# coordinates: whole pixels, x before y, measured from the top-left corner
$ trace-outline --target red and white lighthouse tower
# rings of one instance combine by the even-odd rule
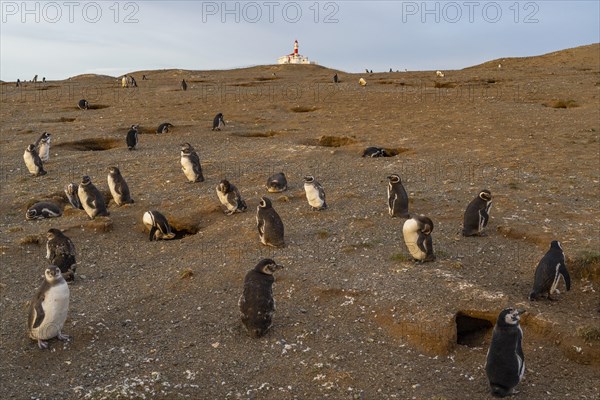
[[[298,40],[295,40],[294,45],[294,53],[293,51],[294,56],[298,56]]]
[[[277,61],[279,65],[280,64],[316,64],[316,62],[310,60],[306,57],[299,54],[299,47],[298,40],[295,39],[293,52],[287,55],[279,57]]]

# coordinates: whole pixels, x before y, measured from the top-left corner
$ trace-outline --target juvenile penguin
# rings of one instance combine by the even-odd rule
[[[30,144],[26,149],[23,155],[23,158],[29,172],[34,176],[41,176],[47,174],[43,167],[43,163],[36,149],[34,144]]]
[[[38,202],[27,209],[25,216],[27,220],[40,219],[59,217],[62,216],[62,209],[56,204],[52,202],[46,201]]]
[[[268,178],[266,185],[268,192],[273,193],[279,193],[287,190],[287,180],[285,174],[282,172],[273,175]]]
[[[71,239],[68,237],[59,229],[52,228],[47,231],[46,256],[51,265],[57,266],[60,270],[63,276],[66,281],[75,281],[76,263],[76,254],[75,247]]]
[[[433,249],[431,234],[434,228],[434,225],[431,219],[422,215],[416,215],[411,218],[406,220],[403,226],[403,232],[404,240],[409,251],[412,256],[416,261],[425,262],[435,260]]]
[[[44,349],[48,347],[47,340],[56,337],[60,340],[68,340],[70,337],[62,333],[62,329],[66,320],[68,311],[70,291],[66,282],[57,266],[52,265],[45,269],[45,280],[30,303],[28,319],[28,329],[30,339],[37,340],[39,349]]]
[[[78,196],[84,209],[88,215],[90,219],[93,219],[97,216],[108,216],[109,212],[107,210],[104,198],[100,192],[91,181],[90,176],[83,176],[82,181],[78,188]]]
[[[115,203],[119,206],[126,204],[134,203],[134,200],[131,198],[129,189],[127,183],[121,174],[119,168],[115,167],[109,167],[109,171],[107,179],[109,188]]]
[[[283,266],[276,264],[274,260],[270,259],[262,259],[255,267],[245,275],[243,291],[238,303],[241,315],[241,319],[244,326],[249,335],[256,338],[263,336],[271,328],[272,324],[273,315],[276,309],[275,301],[273,295],[272,287],[274,280],[274,272],[283,268]]]
[[[389,157],[390,155],[384,148],[376,147],[370,146],[372,147],[368,147],[362,152],[362,157],[369,157],[373,158],[384,157]]]
[[[226,207],[225,214],[231,215],[237,212],[242,212],[246,211],[247,207],[246,202],[242,198],[240,193],[236,186],[232,184],[227,180],[221,180],[218,186],[217,184],[216,191],[219,199],[222,205]]]
[[[569,291],[571,282],[569,273],[566,267],[564,253],[560,242],[555,240],[551,242],[549,249],[538,264],[535,272],[533,288],[529,296],[529,301],[534,301],[540,296],[545,295],[549,300],[553,300],[549,295],[556,293],[560,293],[557,287],[562,276],[565,282],[566,290]]]
[[[42,134],[34,144],[37,150],[38,155],[43,162],[47,162],[49,159],[50,150],[51,134],[47,132],[43,132]]]
[[[327,208],[325,192],[321,184],[312,176],[304,176],[304,188],[307,200],[312,209],[318,211],[322,210]]]
[[[181,161],[182,169],[189,182],[203,182],[204,180],[199,156],[193,147],[193,146],[188,143],[183,143],[181,146]]]
[[[130,128],[126,136],[126,145],[127,143],[128,150],[134,150],[138,143],[138,133],[139,125],[133,124]]]
[[[225,125],[225,123],[224,118],[222,113],[219,113],[214,117],[213,122],[212,130],[215,131],[220,131]]]
[[[174,126],[170,123],[166,122],[159,125],[156,131],[157,134],[163,134],[168,133],[170,128]]]
[[[489,214],[492,204],[492,196],[490,191],[486,189],[480,191],[477,197],[470,202],[466,209],[464,216],[463,230],[462,232],[463,236],[471,236],[482,235],[484,227],[486,227],[489,219]]]
[[[277,247],[285,247],[284,234],[284,226],[280,217],[273,207],[270,199],[263,196],[257,208],[257,213],[256,217],[257,221],[257,227],[261,244]]]
[[[158,211],[152,210],[144,213],[143,218],[143,223],[149,230],[149,241],[160,240],[167,240],[175,238],[175,233],[173,233],[166,217]]]
[[[485,369],[490,386],[492,395],[496,397],[505,397],[511,395],[516,386],[522,378],[525,370],[524,357],[522,346],[523,333],[519,324],[520,315],[526,311],[507,308],[500,312],[497,321],[493,330],[492,339],[487,353]]]
[[[80,99],[78,103],[78,107],[83,110],[85,110],[89,109],[89,104],[87,100],[84,99]]]
[[[66,195],[69,202],[73,208],[83,210],[83,207],[79,198],[78,191],[78,185],[74,183],[70,183],[65,187],[64,191]]]
[[[393,217],[410,218],[408,210],[409,203],[408,196],[402,183],[400,176],[396,174],[393,174],[387,177],[388,181],[388,208],[390,216]]]

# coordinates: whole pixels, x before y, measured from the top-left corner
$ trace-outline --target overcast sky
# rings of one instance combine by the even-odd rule
[[[598,1],[395,1],[246,1],[234,2],[212,1],[64,1],[1,1],[0,62],[0,80],[32,79],[35,74],[48,79],[61,79],[84,73],[96,73],[117,76],[136,70],[173,68],[200,70],[233,68],[276,63],[278,57],[292,52],[295,38],[300,42],[300,53],[322,65],[348,72],[362,72],[366,67],[374,71],[459,69],[497,58],[536,55],[600,41],[600,6]]]

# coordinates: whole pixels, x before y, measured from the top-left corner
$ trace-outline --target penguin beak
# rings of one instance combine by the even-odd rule
[[[518,315],[521,315],[527,312],[527,310],[523,309],[518,309],[516,310]]]

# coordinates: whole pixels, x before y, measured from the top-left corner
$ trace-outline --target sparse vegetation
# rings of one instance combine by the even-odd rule
[[[580,105],[574,100],[552,100],[550,101],[542,104],[547,107],[564,109],[577,107]]]
[[[588,326],[581,326],[576,329],[576,331],[577,335],[582,338],[587,342],[598,341],[600,341],[600,330],[598,327]]]
[[[325,135],[320,137],[317,141],[318,145],[326,147],[339,147],[348,145],[352,144],[356,142],[356,140],[350,137],[344,136],[341,137],[337,136],[331,136]]]

